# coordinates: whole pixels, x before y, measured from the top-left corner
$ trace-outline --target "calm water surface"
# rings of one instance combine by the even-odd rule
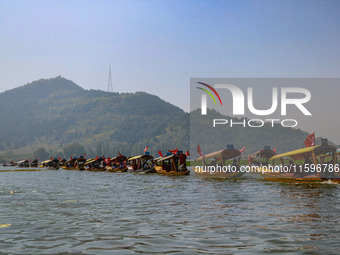
[[[30,172],[0,172],[0,254],[196,254],[339,254],[340,246],[340,186],[333,184],[308,185],[267,182],[250,174],[239,180],[209,180],[194,176],[171,177],[156,175],[140,175],[128,173],[86,172],[57,170]],[[11,169],[0,167],[1,171]]]

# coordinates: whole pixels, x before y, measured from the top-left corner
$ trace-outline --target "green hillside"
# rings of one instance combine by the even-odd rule
[[[0,158],[9,160],[13,158],[29,157],[33,156],[34,151],[42,147],[53,155],[63,156],[65,148],[75,143],[82,146],[89,156],[102,155],[117,155],[118,150],[127,155],[132,155],[142,153],[145,146],[149,146],[149,151],[154,154],[159,150],[165,151],[170,148],[179,148],[188,149],[189,123],[188,114],[179,108],[168,103],[155,96],[143,92],[131,93],[111,93],[95,90],[85,90],[72,82],[60,77],[36,81],[26,85],[0,94],[1,119],[0,134]],[[79,149],[73,153],[79,153]]]
[[[271,128],[271,124],[267,123],[261,128],[252,128],[247,126],[237,125],[231,128],[227,125],[217,125],[211,133],[213,119],[233,119],[234,122],[241,122],[243,119],[225,116],[214,110],[208,109],[208,112],[206,116],[202,116],[199,110],[191,112],[190,124],[191,128],[190,133],[190,144],[193,158],[198,156],[197,149],[197,144],[200,144],[203,154],[213,152],[226,147],[229,144],[233,144],[235,148],[240,149],[246,144],[246,149],[243,155],[248,155],[264,148],[264,146],[270,146],[272,149],[277,148],[277,153],[281,153],[300,148],[305,147],[304,142],[308,134],[308,133],[300,129],[288,128],[283,127],[279,124]],[[321,144],[321,137],[316,137],[316,144]],[[329,144],[336,145],[330,141],[329,141]]]
[[[61,77],[51,79],[43,79],[6,92],[0,93],[0,161],[19,160],[25,158],[37,157],[42,160],[51,156],[78,156],[84,153],[91,157],[98,155],[115,156],[120,152],[128,156],[141,154],[147,145],[152,155],[158,156],[157,152],[161,150],[164,154],[168,149],[177,149],[189,150],[192,144],[190,152],[193,157],[197,156],[196,148],[197,144],[201,144],[203,153],[208,153],[223,148],[228,144],[233,144],[239,149],[246,145],[245,155],[252,153],[266,146],[277,147],[277,152],[283,152],[303,147],[308,133],[299,129],[284,128],[278,125],[273,128],[268,125],[260,128],[217,126],[213,132],[209,132],[213,118],[230,118],[210,109],[206,118],[202,118],[198,110],[192,112],[191,117],[181,109],[155,96],[143,92],[129,93],[112,93],[96,90],[85,90],[74,83]],[[317,141],[320,145],[320,137]]]

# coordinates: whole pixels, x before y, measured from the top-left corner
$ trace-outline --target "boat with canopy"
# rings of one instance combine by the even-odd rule
[[[126,162],[127,162],[127,157],[122,155],[120,155],[116,157],[110,159],[107,166],[106,167],[107,171],[112,172],[126,172],[128,169]]]
[[[155,159],[156,164],[155,165],[155,169],[158,174],[167,175],[177,176],[184,175],[188,175],[191,171],[187,169],[186,165],[186,161],[187,155],[182,152],[177,150],[175,153],[169,152],[167,156],[161,157]]]
[[[101,158],[89,158],[91,159],[87,159],[85,163],[85,169],[89,171],[106,171],[106,166],[105,159]]]
[[[136,173],[145,174],[150,173],[154,173],[156,172],[155,167],[153,161],[153,156],[152,156],[148,154],[143,154],[145,155],[140,155],[132,157],[129,158],[128,161],[130,164],[132,172]]]
[[[240,171],[240,163],[241,155],[245,148],[244,146],[242,150],[235,149],[232,144],[227,146],[227,148],[203,155],[196,160],[202,164],[198,166],[193,166],[193,170],[197,175],[208,178],[238,178],[242,177],[245,172]]]
[[[337,174],[339,171],[339,166],[336,161],[336,149],[334,146],[328,145],[321,145],[313,146],[292,151],[273,156],[269,160],[273,165],[259,167],[257,172],[267,180],[273,181],[294,182],[304,182],[308,183],[313,182],[322,182],[327,181],[336,182],[340,182],[340,178]]]
[[[271,150],[270,146],[265,146],[263,150],[260,150],[256,152],[251,154],[248,159],[249,165],[251,166],[256,165],[254,166],[268,165],[269,161],[269,159],[276,155],[276,148],[273,149],[275,150]]]

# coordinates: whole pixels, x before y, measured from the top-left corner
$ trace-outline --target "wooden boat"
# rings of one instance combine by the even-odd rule
[[[64,164],[60,167],[65,170],[78,170],[76,169],[75,169],[75,165],[77,158],[72,158],[72,156],[70,160],[64,162]]]
[[[268,165],[269,161],[269,159],[276,155],[276,148],[273,150],[271,150],[269,146],[264,146],[266,147],[262,150],[260,150],[250,155],[248,159],[249,165],[249,166],[253,166],[253,165],[257,166],[264,165]]]
[[[64,165],[65,166],[61,166],[62,169],[67,170],[77,170],[73,167],[69,167]]]
[[[340,168],[339,170],[340,164],[340,149],[337,149],[336,152],[336,162],[335,167],[338,168],[334,172],[335,175],[340,178]],[[331,160],[332,154],[327,153],[322,155],[321,155],[316,158],[320,158],[319,160],[322,162],[329,161]]]
[[[94,159],[96,158],[93,158],[86,160],[85,165],[85,169],[89,171],[106,171],[106,167],[104,165],[105,160],[102,158]]]
[[[48,164],[53,160],[44,160],[46,161],[42,161],[39,166],[40,167],[48,167]]]
[[[190,170],[185,171],[181,172],[171,171],[167,171],[161,168],[163,167],[160,166],[155,166],[156,173],[164,175],[173,176],[177,176],[188,175],[190,174]]]
[[[197,161],[202,162],[202,166],[193,166],[192,168],[195,173],[200,176],[207,178],[222,178],[227,179],[234,178],[238,178],[242,177],[245,172],[240,170],[240,166],[241,150],[235,149],[233,145],[228,145],[226,150],[224,149],[204,155],[198,158]],[[232,160],[233,158],[233,163],[227,165],[226,162],[228,160]],[[210,159],[210,163],[206,163],[208,159]]]
[[[142,169],[134,171],[133,173],[144,174],[156,173],[156,170],[154,165],[153,167],[146,169]]]
[[[42,167],[46,168],[50,170],[58,170],[59,168],[59,161],[56,157],[55,159],[52,159],[41,162],[40,168],[41,167]]]
[[[52,165],[51,167],[47,167],[48,170],[59,170],[59,166],[55,166],[53,167]]]
[[[117,167],[113,168],[109,166],[105,168],[107,169],[106,170],[110,172],[126,172],[128,169],[128,167],[118,168],[120,167]]]
[[[29,161],[27,160],[23,160],[18,162],[15,164],[19,167],[29,167]]]
[[[106,170],[110,172],[126,172],[128,169],[126,162],[127,164],[127,157],[122,155],[115,157],[110,159],[107,166],[106,165]]]
[[[34,160],[30,162],[30,167],[31,167],[35,168],[39,166],[38,161],[38,159],[34,159]]]
[[[109,166],[107,166],[106,169],[107,171],[112,172],[125,172],[129,169],[128,168],[127,166],[122,168],[117,167],[113,168]]]
[[[9,163],[5,162],[1,165],[4,167],[16,166],[18,164],[13,161],[12,161]]]
[[[84,157],[78,157],[80,158],[76,158],[74,166],[75,170],[79,170],[81,171],[85,170],[85,166],[86,160]]]
[[[156,173],[164,175],[175,176],[187,175],[190,174],[190,169],[189,171],[186,167],[186,155],[182,154],[182,152],[177,153],[179,154],[173,154],[162,157],[155,159],[156,163],[154,167],[155,167]],[[184,162],[183,161],[181,165],[178,164],[179,162],[180,156]]]
[[[338,166],[336,160],[336,147],[329,145],[319,145],[296,150],[273,156],[269,161],[272,161],[272,165],[264,166],[259,166],[257,172],[264,178],[271,181],[294,182],[305,183],[324,182],[326,181],[339,183],[340,179],[335,170],[340,167]],[[327,158],[323,156],[327,154]]]
[[[146,154],[144,155],[140,155],[132,157],[129,158],[128,161],[129,162],[131,167],[131,171],[134,173],[144,174],[151,173],[156,173],[156,172],[153,161],[153,156]]]
[[[59,161],[59,164],[61,167],[66,165],[64,164],[68,161],[64,158]]]

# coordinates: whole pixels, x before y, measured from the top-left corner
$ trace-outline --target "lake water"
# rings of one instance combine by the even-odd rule
[[[335,184],[288,184],[264,181],[259,177],[249,174],[238,180],[218,180],[204,179],[193,174],[188,176],[174,177],[155,175],[140,175],[127,173],[94,172],[82,171],[50,170],[31,172],[0,172],[0,254],[235,254],[339,254],[340,246],[340,186]],[[0,168],[0,170],[8,170],[12,168]]]

